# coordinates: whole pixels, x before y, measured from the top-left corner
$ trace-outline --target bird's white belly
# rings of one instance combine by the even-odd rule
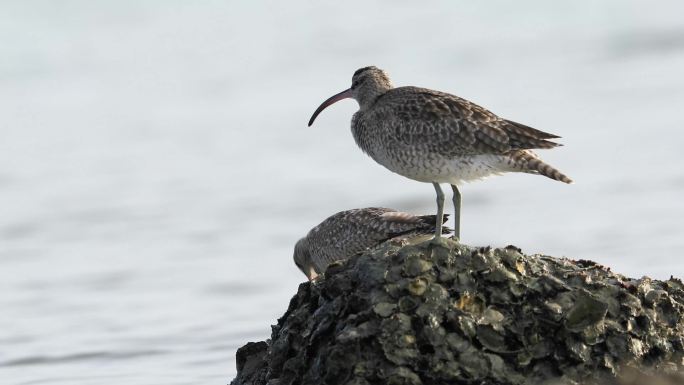
[[[389,170],[406,177],[417,181],[456,184],[480,180],[492,175],[498,175],[508,170],[502,167],[502,163],[499,157],[495,155],[473,155],[448,158],[432,155],[408,157],[378,156],[375,160]]]

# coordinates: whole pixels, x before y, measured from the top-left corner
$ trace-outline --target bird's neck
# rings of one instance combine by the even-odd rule
[[[383,95],[391,89],[391,87],[384,87],[380,85],[372,85],[367,87],[360,92],[357,97],[357,100],[359,104],[360,110],[364,111],[370,109],[375,103],[379,97]]]

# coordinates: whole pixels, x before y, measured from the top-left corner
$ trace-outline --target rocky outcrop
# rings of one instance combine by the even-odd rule
[[[469,247],[447,239],[441,239],[408,246],[390,242],[343,262],[331,265],[322,279],[301,285],[268,341],[246,344],[237,354],[238,375],[231,384],[277,385],[302,384],[520,384],[553,383],[612,383],[628,374],[655,373],[677,378],[684,356],[684,286],[678,278],[666,281],[627,278],[593,262],[537,255],[529,256],[512,246],[499,249]]]

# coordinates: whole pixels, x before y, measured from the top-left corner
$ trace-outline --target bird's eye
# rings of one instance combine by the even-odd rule
[[[357,80],[353,82],[351,86],[351,89],[353,89],[357,88],[360,83],[360,82],[361,81]]]

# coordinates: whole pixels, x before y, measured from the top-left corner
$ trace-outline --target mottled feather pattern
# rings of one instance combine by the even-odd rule
[[[389,87],[372,99],[364,99],[367,104],[361,103],[361,109],[352,117],[352,133],[356,142],[361,149],[379,163],[394,172],[417,181],[458,184],[509,171],[537,173],[566,182],[570,179],[540,161],[521,161],[529,168],[510,167],[509,159],[522,151],[553,148],[560,145],[550,140],[559,137],[513,121],[501,118],[483,107],[462,98],[446,93],[418,87]],[[366,70],[361,77],[368,77],[373,74],[373,70]],[[378,86],[366,79],[364,85]]]
[[[306,235],[307,242],[312,261],[319,272],[324,271],[328,264],[337,260],[344,259],[395,237],[422,234],[432,234],[435,230],[436,220],[435,215],[417,216],[387,208],[370,207],[372,208],[355,209],[340,212],[331,216],[315,227]],[[443,228],[447,233],[449,229]],[[447,220],[446,214],[443,221]]]
[[[359,111],[354,125],[363,124],[367,121],[382,122],[382,128],[386,131],[398,142],[407,145],[425,145],[425,150],[447,156],[467,154],[502,154],[512,150],[556,147],[559,144],[546,140],[557,136],[503,119],[482,107],[457,96],[422,88],[412,87],[401,87],[391,89],[381,95],[369,109]]]

